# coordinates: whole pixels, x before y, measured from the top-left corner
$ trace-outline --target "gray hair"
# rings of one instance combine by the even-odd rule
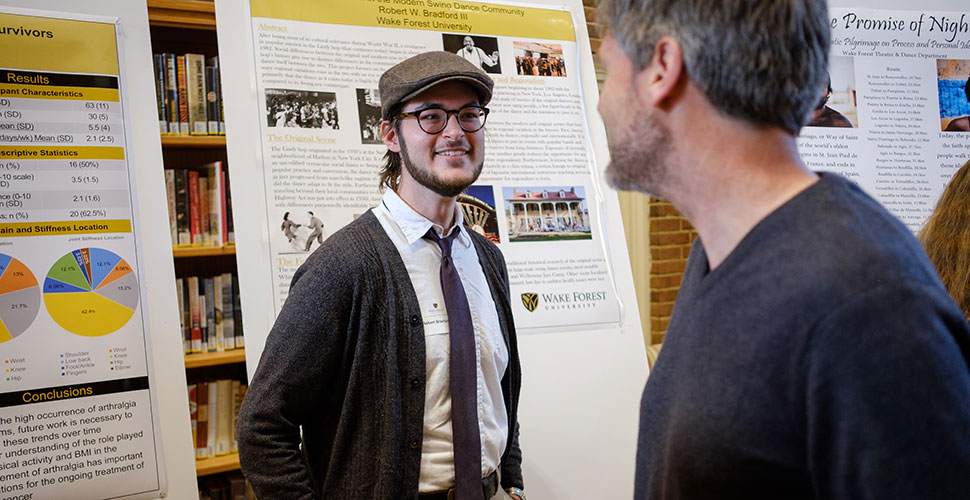
[[[728,115],[759,126],[777,126],[795,135],[808,120],[826,78],[831,35],[826,0],[600,0],[597,19],[608,27],[621,48],[639,71],[648,65],[657,39],[666,34],[681,44],[687,74],[715,108]]]

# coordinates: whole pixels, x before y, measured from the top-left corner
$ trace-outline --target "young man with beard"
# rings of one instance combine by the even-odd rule
[[[613,158],[606,175],[614,186],[648,193],[670,201],[697,229],[699,237],[692,249],[663,347],[642,396],[635,483],[636,499],[966,499],[970,482],[970,327],[948,295],[911,232],[854,184],[834,174],[811,172],[799,158],[795,141],[825,83],[830,34],[825,0],[754,2],[747,0],[603,0],[597,18],[610,26],[598,54],[607,71],[599,105]]]
[[[383,139],[388,148],[380,183],[387,188],[382,203],[327,239],[295,274],[288,297],[270,334],[240,414],[238,434],[241,467],[260,498],[291,499],[364,498],[368,499],[473,500],[524,498],[516,417],[520,382],[520,370],[504,260],[496,246],[465,226],[455,198],[480,175],[484,159],[484,125],[494,83],[483,71],[453,53],[433,52],[417,55],[389,69],[380,79]]]

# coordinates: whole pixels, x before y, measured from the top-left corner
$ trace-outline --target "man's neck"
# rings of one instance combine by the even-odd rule
[[[687,142],[689,155],[679,154],[681,168],[674,167],[680,182],[674,183],[675,190],[667,195],[670,200],[696,228],[703,244],[711,271],[719,266],[750,231],[764,218],[818,180],[818,176],[806,167],[799,158],[794,137],[778,129],[755,128],[731,122],[710,133],[687,133],[697,140]]]
[[[401,183],[396,191],[399,197],[415,211],[432,222],[441,226],[446,234],[455,222],[456,208],[456,197],[443,197],[415,183]]]

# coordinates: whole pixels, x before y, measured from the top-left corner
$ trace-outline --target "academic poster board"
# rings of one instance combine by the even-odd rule
[[[0,488],[3,492],[30,492],[40,497],[70,496],[79,487],[96,496],[111,497],[135,494],[148,498],[165,487],[161,464],[161,436],[151,398],[150,347],[145,321],[128,155],[125,131],[126,117],[122,98],[125,85],[119,69],[119,40],[114,19],[76,19],[66,13],[0,14],[0,24],[6,29],[5,50],[0,56],[0,188],[0,345],[3,361],[0,400],[0,438],[4,451]]]
[[[970,77],[970,15],[967,11],[927,10],[904,11],[863,8],[831,8],[832,45],[829,70],[832,92],[821,95],[813,121],[802,130],[798,143],[802,159],[812,169],[838,172],[856,182],[915,232],[932,213],[943,189],[955,173],[970,157],[970,131],[958,129],[957,124],[970,115],[970,98],[967,94],[967,82]]]
[[[244,47],[246,53],[221,53],[233,200],[244,199],[250,203],[235,205],[236,233],[244,327],[247,335],[247,364],[253,374],[264,340],[287,293],[293,273],[325,238],[379,203],[378,172],[386,148],[379,138],[380,106],[377,84],[381,72],[412,55],[431,50],[450,50],[481,66],[496,82],[486,129],[486,162],[481,178],[458,200],[470,225],[499,246],[507,260],[524,374],[520,419],[528,493],[543,498],[621,497],[631,495],[637,404],[648,369],[615,192],[604,189],[600,170],[605,161],[605,137],[594,115],[596,86],[581,5],[408,1],[296,2],[253,0],[246,11],[236,2],[216,2],[220,47]],[[600,457],[595,465],[580,459],[585,453]],[[613,415],[609,426],[602,423],[603,413]]]
[[[177,330],[161,316],[168,312],[178,325],[173,293],[165,294],[173,282],[167,229],[155,236],[145,228],[165,227],[164,192],[153,99],[145,4],[41,1],[29,5],[0,7],[0,211],[0,485],[2,498],[124,498],[195,497],[194,468],[184,446],[189,443],[184,371],[178,351],[180,339],[164,340]],[[164,377],[155,376],[159,366],[168,368]]]
[[[471,226],[500,246],[507,259],[517,324],[520,329],[568,327],[619,322],[619,304],[606,257],[601,196],[597,193],[581,100],[575,24],[569,11],[495,4],[451,3],[439,8],[390,2],[347,2],[325,8],[311,8],[307,3],[264,0],[251,3],[256,93],[264,192],[272,268],[274,304],[277,313],[285,300],[293,273],[325,238],[380,202],[381,193],[376,186],[376,170],[386,149],[379,135],[381,117],[377,81],[383,71],[407,57],[430,50],[443,50],[458,54],[490,74],[497,80],[486,132],[487,165],[477,183],[458,199]]]

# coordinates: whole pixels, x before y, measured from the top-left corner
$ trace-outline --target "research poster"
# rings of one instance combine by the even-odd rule
[[[486,125],[486,157],[482,177],[458,199],[467,224],[499,245],[508,263],[516,324],[519,329],[618,323],[621,311],[605,250],[602,205],[597,191],[580,86],[575,26],[569,10],[474,2],[419,0],[353,0],[321,8],[309,1],[255,0],[251,1],[256,94],[260,109],[261,160],[276,313],[285,299],[293,273],[328,236],[381,202],[377,176],[386,149],[380,137],[379,76],[392,65],[424,51],[441,50],[457,53],[493,77],[495,88]]]
[[[33,11],[0,11],[0,239],[0,498],[75,499],[79,490],[87,498],[156,498],[165,487],[156,411],[152,403],[147,326],[144,313],[144,285],[138,264],[138,226],[134,213],[132,168],[126,143],[125,83],[119,67],[120,39],[113,19]]]
[[[839,8],[830,10],[832,33],[829,74],[830,86],[821,92],[810,122],[802,131],[798,143],[803,160],[811,169],[837,172],[855,181],[913,230],[918,230],[931,214],[946,183],[970,157],[970,86],[970,14],[964,12],[902,11]]]

